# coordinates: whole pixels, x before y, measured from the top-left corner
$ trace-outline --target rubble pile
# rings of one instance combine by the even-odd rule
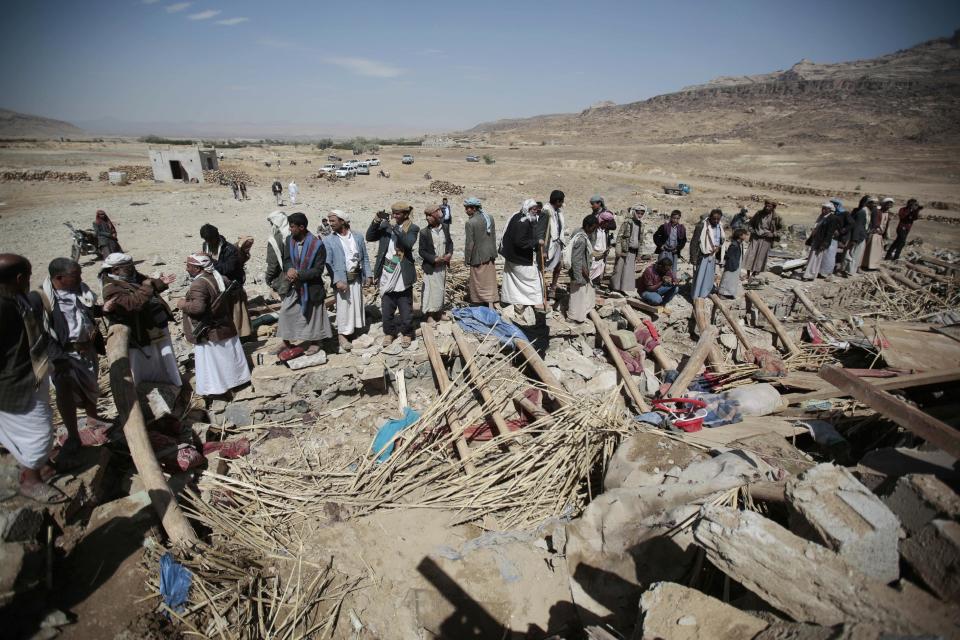
[[[728,638],[957,636],[960,550],[959,442],[953,405],[960,374],[960,343],[956,338],[960,293],[955,252],[908,248],[904,263],[836,282],[802,282],[787,271],[762,273],[739,300],[676,298],[663,308],[602,288],[586,323],[569,322],[562,313],[563,295],[546,310],[476,308],[465,304],[467,267],[455,262],[447,273],[448,318],[421,324],[411,345],[382,345],[383,329],[372,289],[365,290],[368,327],[354,335],[349,351],[332,339],[316,354],[281,362],[274,349],[279,300],[251,275],[247,285],[254,337],[243,348],[253,364],[250,384],[220,398],[194,399],[189,392],[146,384],[137,389],[153,452],[199,541],[192,549],[178,544],[151,508],[151,490],[131,463],[130,428],[87,435],[89,467],[57,481],[71,498],[65,508],[30,509],[16,500],[0,508],[5,592],[24,594],[43,587],[46,518],[58,522],[66,552],[120,517],[136,537],[162,525],[171,540],[147,543],[143,576],[161,613],[173,608],[171,630],[215,637],[291,636],[466,637],[463,625],[491,630],[492,637],[538,630],[557,638]],[[193,354],[178,324],[170,324],[175,351],[189,383]],[[191,586],[174,606],[159,576],[190,574]],[[182,296],[183,281],[164,295]]]
[[[239,169],[221,169],[215,170],[203,170],[203,177],[205,182],[229,186],[233,181],[244,182],[249,186],[256,184],[251,175]]]
[[[464,191],[464,187],[442,180],[434,180],[430,183],[429,188],[430,192],[443,195],[462,195]]]
[[[71,172],[47,170],[5,170],[0,173],[0,181],[5,182],[34,181],[80,182],[91,181],[91,178],[88,173],[84,171],[78,172]]]
[[[120,165],[115,167],[111,167],[108,171],[99,172],[98,181],[108,181],[110,172],[122,172],[126,173],[127,182],[148,181],[153,181],[154,177],[152,167],[147,165]]]

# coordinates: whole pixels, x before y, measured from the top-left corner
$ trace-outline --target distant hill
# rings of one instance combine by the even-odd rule
[[[46,138],[71,137],[81,137],[86,135],[85,131],[68,122],[21,113],[0,108],[0,138]]]
[[[577,114],[556,114],[484,123],[458,135],[496,142],[500,139],[519,142],[563,141],[590,139],[612,143],[658,143],[703,142],[731,139],[778,141],[802,140],[857,141],[907,140],[929,142],[960,142],[960,30],[949,38],[941,38],[874,59],[828,64],[802,60],[789,69],[761,75],[724,77],[638,102],[619,105],[597,104]]]

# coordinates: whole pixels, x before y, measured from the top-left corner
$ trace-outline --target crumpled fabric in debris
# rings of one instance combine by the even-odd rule
[[[487,416],[482,422],[469,426],[464,429],[464,437],[468,443],[492,440],[496,431],[496,426],[491,417]],[[535,416],[528,415],[525,411],[521,411],[518,418],[506,420],[507,427],[511,432],[520,430],[536,420]],[[542,392],[536,388],[529,388],[524,391],[524,397],[536,405],[540,405],[542,401]]]
[[[217,452],[222,459],[236,459],[250,454],[250,441],[246,438],[240,438],[235,440],[228,440],[207,442],[203,444],[203,453],[205,456],[213,452]]]
[[[758,378],[783,377],[787,375],[786,368],[780,355],[770,350],[764,349],[757,347],[752,347],[750,355],[753,362],[758,367],[758,371],[754,372],[753,376]]]
[[[453,316],[463,330],[480,335],[492,335],[506,346],[515,347],[514,340],[521,340],[529,342],[523,331],[513,324],[504,320],[497,312],[487,307],[465,307],[452,310]]]
[[[378,431],[374,439],[371,449],[373,453],[377,454],[376,462],[381,463],[387,460],[394,450],[396,437],[399,433],[415,422],[420,418],[420,413],[409,407],[405,407],[404,414],[401,418],[388,420]]]
[[[174,560],[170,553],[165,553],[160,559],[160,575],[159,590],[166,606],[176,613],[182,612],[185,607],[192,581],[192,574],[188,569]]]
[[[169,473],[177,473],[201,466],[206,460],[202,454],[191,444],[178,441],[177,439],[157,431],[149,431],[148,436],[157,459],[163,470]]]

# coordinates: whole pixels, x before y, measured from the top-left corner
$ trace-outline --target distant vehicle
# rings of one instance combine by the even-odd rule
[[[332,155],[328,155],[327,160],[331,162],[340,162],[343,160],[338,156]]]
[[[342,164],[342,168],[346,168],[350,169],[355,168],[358,164],[358,162],[354,160],[348,160]]]
[[[380,163],[379,159],[375,158],[370,158],[372,159],[367,159],[368,166],[378,166],[381,164]]]
[[[402,158],[402,164],[407,164],[405,165],[413,164],[414,160],[413,156],[409,154],[405,154]]]
[[[334,172],[338,168],[337,165],[330,163],[323,165],[320,170],[322,172]]]
[[[470,155],[466,157],[466,161],[469,162],[479,162],[480,160],[479,156],[474,155]]]
[[[356,167],[354,171],[355,171],[356,175],[370,175],[370,171],[369,167],[364,164],[362,164]]]
[[[355,174],[354,170],[347,168],[341,167],[334,172],[334,175],[339,178],[349,178],[354,176]]]
[[[356,163],[357,168],[358,167],[368,167],[370,166],[368,162],[366,161],[360,161]]]
[[[665,194],[676,195],[681,195],[679,196],[688,195],[691,191],[689,185],[683,183],[679,183],[676,187],[666,185],[662,187]]]

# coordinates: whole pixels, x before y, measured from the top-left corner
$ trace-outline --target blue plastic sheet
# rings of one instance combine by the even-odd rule
[[[169,553],[165,553],[160,559],[160,584],[159,589],[165,604],[175,612],[180,613],[185,607],[192,581],[192,575],[188,569],[176,562]]]
[[[410,407],[406,407],[402,418],[389,420],[379,429],[374,439],[372,446],[372,451],[377,454],[376,462],[381,463],[388,459],[395,447],[394,438],[397,434],[412,424],[420,418],[420,414]]]
[[[529,342],[523,331],[513,324],[504,320],[495,310],[485,307],[466,307],[452,310],[452,314],[462,329],[469,332],[484,335],[493,335],[505,346],[515,347],[514,340],[521,340]]]

